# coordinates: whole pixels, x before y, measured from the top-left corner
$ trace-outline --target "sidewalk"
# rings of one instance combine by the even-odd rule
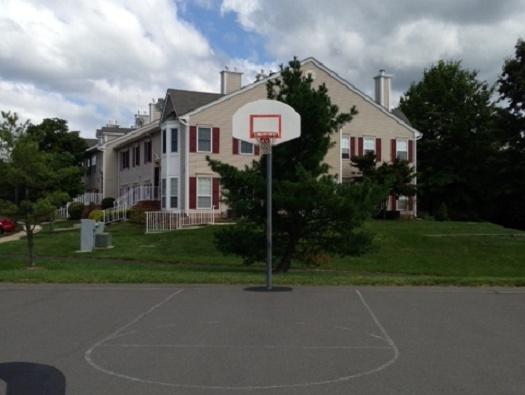
[[[19,232],[13,233],[7,236],[0,237],[0,243],[4,243],[6,242],[19,240],[21,238],[26,236],[26,234],[25,230]],[[37,225],[34,230],[34,233],[38,233],[41,229],[41,226]]]

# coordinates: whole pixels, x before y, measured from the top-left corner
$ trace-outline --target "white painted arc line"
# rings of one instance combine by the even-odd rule
[[[93,350],[102,344],[113,338],[119,337],[126,329],[139,321],[144,317],[151,313],[169,301],[177,295],[183,291],[183,289],[181,289],[171,294],[166,298],[157,304],[153,306],[145,312],[141,314],[130,322],[122,327],[118,329],[113,333],[105,338],[96,343],[90,348],[85,352],[85,359],[90,365],[96,369],[106,373],[108,371],[101,367],[94,362],[91,357]]]
[[[335,379],[316,382],[312,382],[296,384],[282,384],[266,386],[214,386],[183,384],[179,384],[142,379],[138,377],[129,376],[106,369],[96,364],[91,358],[91,354],[94,349],[100,346],[105,342],[114,338],[120,337],[125,329],[137,322],[170,300],[183,290],[181,289],[140,315],[132,321],[112,334],[93,345],[85,354],[85,359],[91,366],[100,371],[109,375],[144,384],[150,384],[178,388],[187,388],[217,390],[252,390],[271,389],[294,388],[302,388],[312,386],[332,384],[346,381],[379,372],[396,362],[399,356],[399,350],[364,299],[359,291],[355,291],[374,322],[382,332],[386,342],[391,346],[387,349],[394,349],[394,356],[390,360],[374,369]]]

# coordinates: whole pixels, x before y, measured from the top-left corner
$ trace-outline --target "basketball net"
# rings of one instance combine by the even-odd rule
[[[276,140],[278,133],[274,132],[254,132],[254,137],[257,141],[259,145],[262,154],[266,154],[267,155],[271,153],[272,151],[272,147],[274,144]]]

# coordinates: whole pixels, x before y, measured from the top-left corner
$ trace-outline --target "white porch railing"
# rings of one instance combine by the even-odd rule
[[[125,203],[124,204],[118,207],[110,208],[103,210],[103,223],[108,224],[106,223],[116,222],[127,218],[127,207]]]
[[[100,205],[103,198],[103,193],[86,193],[76,197],[72,199],[72,201],[67,203],[66,206],[60,208],[55,211],[55,219],[65,219],[69,218],[68,207],[73,202],[80,202],[86,205],[93,203],[97,205]]]
[[[146,233],[164,232],[179,229],[185,226],[211,224],[215,223],[215,210],[211,209],[212,210],[198,210],[187,212],[146,212]]]
[[[89,205],[91,203],[95,203],[93,204],[100,205],[101,203],[103,198],[103,194],[101,193],[84,193],[84,195],[79,196],[73,199],[73,201],[77,202],[81,202],[85,205]]]
[[[159,188],[151,186],[135,186],[130,189],[127,193],[117,198],[114,203],[114,207],[120,207],[125,204],[128,208],[134,207],[139,201],[158,200],[159,198]]]
[[[62,207],[56,210],[55,211],[55,219],[59,220],[60,219],[67,219],[69,218],[68,207],[66,206],[64,207]]]

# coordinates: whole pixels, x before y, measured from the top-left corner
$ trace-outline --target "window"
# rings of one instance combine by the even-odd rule
[[[253,155],[254,151],[254,145],[251,143],[245,141],[239,140],[239,152],[242,154],[248,154]]]
[[[91,159],[91,174],[96,174],[96,157],[97,159],[96,155],[93,155]]]
[[[178,152],[178,129],[174,128],[176,129],[171,129],[171,152],[175,153]]]
[[[408,141],[406,140],[396,140],[396,158],[399,159],[404,160],[408,160]]]
[[[350,138],[348,137],[342,137],[341,142],[341,155],[342,159],[349,159],[350,157]]]
[[[164,178],[162,178],[161,183],[161,208],[166,208],[166,179]]]
[[[152,162],[152,141],[150,140],[145,142],[144,143],[144,163],[148,163]]]
[[[165,154],[166,152],[167,136],[167,132],[164,128],[164,130],[162,130],[162,153]]]
[[[177,208],[178,206],[178,178],[171,178],[170,181],[170,208]]]
[[[408,208],[408,198],[405,196],[399,196],[397,199],[396,206],[397,210],[402,211],[406,211]]]
[[[200,127],[198,128],[197,137],[197,151],[200,152],[211,152],[212,145],[211,144],[211,128],[207,127]]]
[[[132,165],[133,167],[141,165],[140,164],[140,146],[137,145],[132,148]]]
[[[204,209],[204,208],[208,209],[212,207],[212,178],[197,178],[197,208],[200,209]]]
[[[376,143],[376,139],[372,137],[364,137],[363,140],[363,147],[364,153],[365,155],[369,153],[375,153]]]
[[[121,152],[121,169],[129,168],[129,158],[130,154],[128,149],[127,151],[125,151]]]

